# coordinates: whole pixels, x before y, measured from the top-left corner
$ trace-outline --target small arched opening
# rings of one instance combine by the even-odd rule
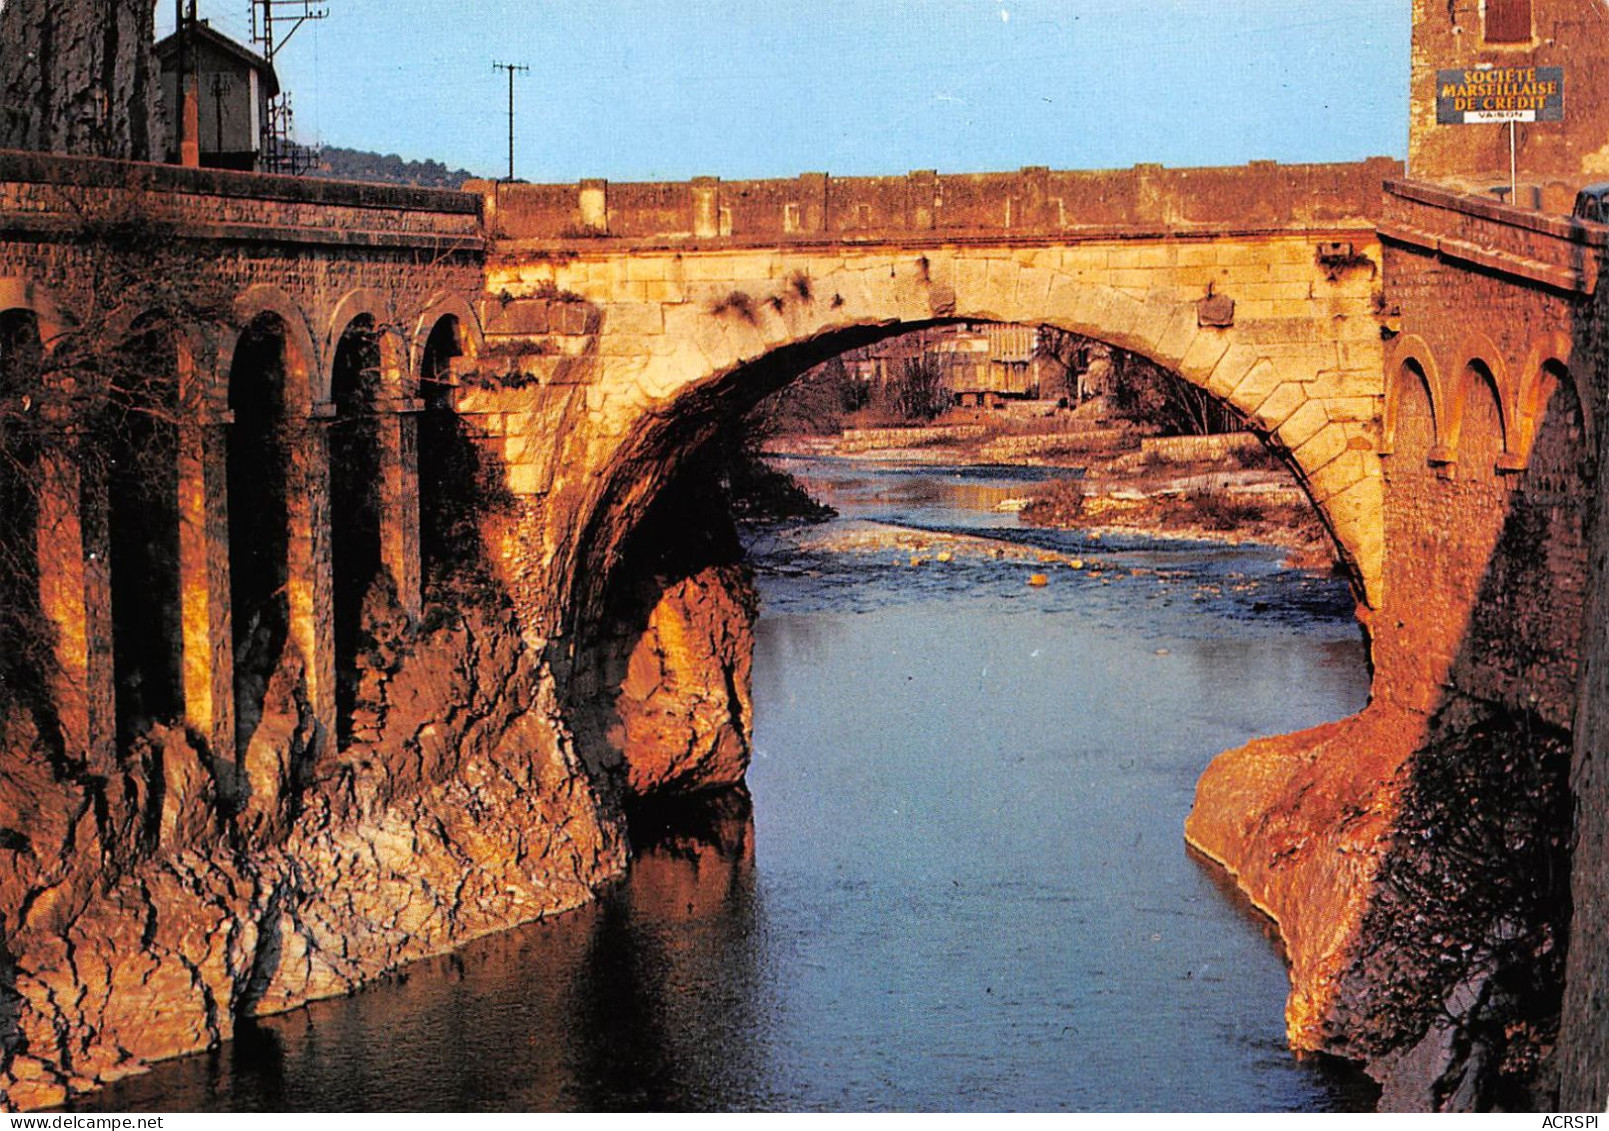
[[[1459,464],[1473,472],[1484,475],[1493,473],[1502,454],[1507,449],[1506,426],[1502,406],[1499,381],[1490,364],[1482,358],[1473,358],[1468,362],[1463,378],[1456,443],[1456,454]]]
[[[343,744],[349,741],[359,679],[359,657],[364,599],[382,573],[381,522],[383,471],[378,412],[382,376],[380,336],[372,316],[362,314],[351,322],[340,337],[335,351],[331,392],[335,412],[329,431],[331,561],[336,682],[337,740]]]
[[[418,423],[418,478],[422,572],[427,587],[437,583],[463,563],[476,560],[478,540],[474,511],[467,503],[473,497],[478,465],[473,447],[454,408],[452,360],[465,354],[462,328],[456,315],[444,315],[433,325],[421,351],[418,376],[423,410]]]
[[[289,634],[288,567],[289,541],[288,487],[291,457],[286,395],[289,329],[279,315],[265,312],[248,323],[235,345],[229,376],[228,405],[234,419],[228,443],[227,468],[230,588],[237,750],[244,752],[261,719],[267,687],[279,663]]]
[[[1421,361],[1416,356],[1404,359],[1393,379],[1394,387],[1391,391],[1392,416],[1388,422],[1394,467],[1420,465],[1433,458],[1438,449],[1438,424],[1430,379]]]
[[[174,723],[183,715],[183,651],[179,516],[179,349],[171,331],[150,323],[137,325],[123,342],[109,374],[109,397],[102,417],[116,730],[120,745],[126,746],[155,723]]]

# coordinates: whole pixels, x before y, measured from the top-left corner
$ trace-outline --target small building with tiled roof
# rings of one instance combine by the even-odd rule
[[[162,72],[161,96],[169,124],[169,162],[178,163],[182,101],[179,88],[181,70],[197,75],[198,140],[201,166],[251,171],[260,168],[265,124],[268,120],[270,100],[279,95],[279,83],[271,62],[210,27],[206,21],[199,21],[191,28],[183,29],[155,45]]]

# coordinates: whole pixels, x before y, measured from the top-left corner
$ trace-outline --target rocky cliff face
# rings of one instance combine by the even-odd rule
[[[524,648],[509,614],[496,608],[432,609],[418,625],[380,604],[366,618],[370,640],[351,746],[334,755],[309,725],[297,657],[287,652],[270,685],[262,725],[240,772],[199,752],[181,731],[150,732],[113,780],[90,778],[46,743],[23,711],[8,716],[0,775],[0,1106],[29,1109],[230,1037],[236,1020],[348,991],[380,972],[509,925],[578,905],[625,865],[621,819],[595,792],[566,738],[551,681]]]
[[[1306,1051],[1326,1049],[1336,992],[1368,904],[1368,895],[1398,812],[1403,768],[1421,730],[1420,721],[1377,704],[1358,716],[1295,734],[1260,739],[1215,758],[1200,780],[1185,834],[1189,843],[1227,868],[1254,903],[1277,923],[1291,968],[1292,991],[1287,1004],[1287,1029],[1293,1047]]]
[[[750,756],[752,627],[757,599],[741,566],[709,567],[670,586],[650,614],[647,629],[632,648],[616,702],[617,724],[610,739],[625,754],[629,793],[640,798],[662,793],[687,793],[742,783]]]
[[[620,551],[597,616],[583,628],[585,642],[570,685],[572,713],[582,749],[630,801],[697,793],[741,785],[750,758],[752,628],[759,606],[716,469],[702,462],[678,475],[647,511]]]

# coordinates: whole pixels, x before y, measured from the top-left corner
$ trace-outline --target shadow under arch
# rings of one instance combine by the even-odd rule
[[[1337,982],[1350,1046],[1365,1057],[1433,1043],[1441,1050],[1420,1083],[1426,1097],[1470,1110],[1534,1110],[1547,1089],[1534,1078],[1536,1049],[1555,1046],[1566,959],[1574,948],[1570,883],[1572,840],[1571,730],[1584,619],[1580,581],[1588,575],[1590,522],[1600,473],[1597,446],[1587,442],[1589,410],[1562,361],[1552,356],[1537,366],[1550,372],[1533,404],[1535,431],[1526,462],[1517,467],[1484,458],[1500,452],[1495,385],[1470,366],[1472,409],[1465,418],[1464,450],[1456,476],[1421,459],[1429,411],[1405,394],[1399,446],[1386,467],[1409,503],[1392,505],[1392,523],[1411,524],[1419,512],[1476,514],[1482,552],[1468,557],[1431,547],[1397,557],[1392,591],[1424,594],[1413,610],[1433,630],[1393,644],[1392,666],[1402,684],[1426,689],[1417,705],[1425,722],[1405,771],[1391,850],[1384,858],[1347,967]]]
[[[909,321],[890,319],[810,335],[710,373],[649,404],[619,442],[604,474],[591,477],[578,494],[563,501],[566,511],[580,518],[571,526],[572,536],[559,536],[555,584],[566,632],[572,635],[597,604],[610,563],[628,532],[688,453],[697,450],[719,430],[721,421],[735,418],[813,366],[853,348],[937,325],[964,323],[1001,323],[998,317],[953,314]],[[1207,391],[1245,421],[1302,486],[1331,539],[1338,559],[1361,602],[1370,601],[1358,551],[1326,503],[1314,497],[1312,472],[1285,443],[1280,432],[1261,423],[1255,410],[1250,411],[1202,378],[1199,364],[1194,376],[1135,346],[1134,333],[1106,335],[1058,320],[1027,323],[1049,325],[1133,353]],[[585,465],[587,436],[570,436],[560,460]]]
[[[754,361],[713,376],[678,394],[672,401],[643,414],[620,445],[607,473],[571,504],[584,518],[575,541],[564,547],[558,570],[560,608],[567,610],[566,629],[572,636],[598,608],[609,574],[627,537],[665,488],[723,428],[818,363],[854,348],[957,319],[937,319],[919,323],[892,323],[840,331],[779,348]]]
[[[0,288],[0,401],[17,414],[9,420],[0,412],[0,709],[12,704],[32,712],[42,733],[56,735],[49,673],[53,670],[55,637],[41,603],[38,539],[40,508],[36,491],[44,439],[30,415],[46,356],[42,319],[34,308],[17,304],[23,296]]]
[[[228,408],[234,415],[227,446],[228,539],[237,757],[243,757],[263,715],[268,686],[289,638],[291,612],[287,590],[290,579],[291,382],[294,369],[294,330],[277,311],[265,310],[253,316],[233,339],[228,352]]]
[[[180,548],[180,430],[187,415],[185,397],[193,391],[188,337],[156,314],[132,319],[116,353],[112,390],[100,422],[106,456],[105,499],[116,733],[124,748],[155,723],[178,723],[184,712],[183,661],[184,646]]]
[[[627,752],[610,736],[609,699],[627,676],[627,656],[648,630],[658,600],[702,569],[729,567],[742,557],[714,461],[703,458],[720,446],[721,437],[753,407],[819,363],[861,346],[939,325],[984,323],[986,319],[947,317],[908,322],[892,321],[829,332],[776,348],[756,359],[693,383],[640,415],[603,473],[582,480],[583,496],[565,501],[586,519],[574,525],[571,541],[560,541],[555,580],[566,648],[550,650],[582,754],[591,767],[615,774]],[[1306,486],[1299,464],[1275,434],[1252,429],[1297,482]],[[1311,504],[1339,552],[1343,550],[1324,508]]]
[[[485,350],[484,334],[479,315],[472,304],[463,296],[442,291],[432,296],[413,324],[407,343],[408,368],[418,383],[427,375],[426,364],[432,341],[447,320],[452,320],[457,357],[479,358]]]
[[[1597,435],[1591,395],[1586,396],[1571,366],[1572,344],[1565,335],[1556,334],[1546,336],[1532,347],[1521,371],[1514,417],[1517,436],[1511,451],[1517,468],[1528,464],[1550,402],[1560,385],[1568,382],[1582,416],[1583,442],[1595,449]]]
[[[341,746],[350,741],[360,670],[357,662],[365,597],[386,570],[383,563],[383,463],[380,405],[386,391],[396,387],[395,367],[388,372],[385,341],[397,337],[380,326],[371,313],[357,313],[339,330],[331,351],[330,394],[333,412],[328,425],[330,564],[335,675],[336,739]]]

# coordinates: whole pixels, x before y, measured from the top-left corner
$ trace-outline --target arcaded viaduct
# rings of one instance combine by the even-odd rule
[[[1579,689],[1602,684],[1601,636],[1583,632],[1595,588],[1596,483],[1606,372],[1599,280],[1606,230],[1405,179],[1397,163],[948,176],[552,186],[473,184],[463,193],[393,189],[0,152],[0,421],[24,438],[0,453],[10,651],[0,767],[0,1103],[29,1108],[229,1036],[235,1019],[343,991],[399,963],[579,902],[624,865],[624,814],[633,795],[727,785],[743,772],[747,690],[678,711],[683,742],[721,755],[660,766],[581,715],[612,710],[620,691],[591,651],[634,647],[610,605],[638,532],[747,406],[831,354],[916,327],[957,320],[1054,325],[1142,355],[1222,397],[1288,464],[1335,539],[1373,655],[1374,696],[1357,718],[1228,754],[1209,769],[1187,834],[1278,921],[1292,960],[1291,1040],[1376,1061],[1482,1020],[1418,1001],[1391,1013],[1366,1004],[1389,937],[1396,830],[1426,804],[1420,769],[1471,728],[1520,725],[1539,789],[1568,798],[1574,753],[1577,907],[1593,904],[1602,847],[1600,770],[1583,742],[1602,729]],[[1562,1044],[1567,1096],[1602,1104],[1598,938],[1577,932]],[[706,603],[689,663],[733,667],[720,642],[743,638],[741,601]],[[681,574],[719,589],[727,575],[690,561]],[[1570,861],[1571,836],[1556,828],[1548,866]],[[655,592],[685,601],[674,576]]]

